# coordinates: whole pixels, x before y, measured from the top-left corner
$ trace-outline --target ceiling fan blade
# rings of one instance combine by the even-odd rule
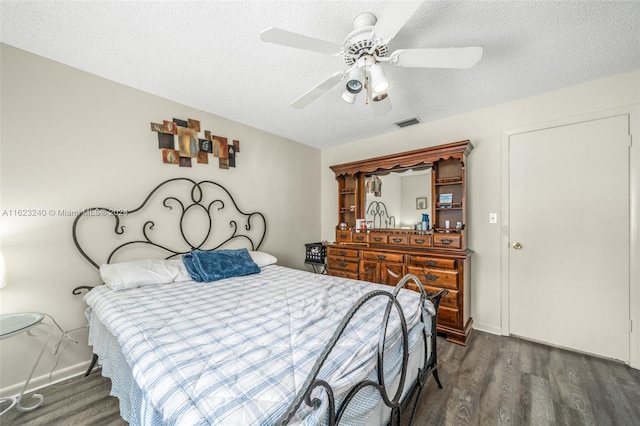
[[[386,42],[392,39],[413,15],[423,2],[424,1],[402,1],[400,2],[390,1],[378,18],[373,30],[374,37],[381,39]]]
[[[343,72],[336,72],[331,76],[326,79],[319,84],[291,103],[291,107],[298,109],[304,108],[325,93],[343,79],[345,75]]]
[[[295,48],[312,51],[325,54],[335,55],[341,53],[342,49],[341,45],[292,32],[276,28],[268,28],[260,33],[261,41],[273,43]]]
[[[471,68],[481,59],[483,52],[483,47],[464,47],[460,48],[434,48],[397,50],[390,55],[390,62],[401,67],[445,68]]]

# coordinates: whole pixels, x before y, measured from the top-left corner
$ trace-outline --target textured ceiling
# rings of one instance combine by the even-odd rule
[[[175,101],[318,148],[324,148],[396,130],[393,123],[415,116],[427,122],[488,106],[640,68],[640,1],[425,1],[389,45],[390,51],[402,48],[484,46],[484,56],[472,70],[399,68],[385,63],[385,72],[392,85],[389,90],[392,108],[385,116],[374,116],[360,95],[354,106],[341,101],[342,83],[304,109],[296,110],[288,105],[328,76],[346,68],[341,58],[260,42],[259,32],[273,26],[340,44],[352,28],[352,19],[364,10],[379,15],[387,2],[355,1],[237,1],[183,2],[119,1],[1,1],[1,42],[97,75]]]

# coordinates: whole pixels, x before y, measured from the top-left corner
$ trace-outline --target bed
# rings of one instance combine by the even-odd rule
[[[267,220],[261,212],[243,212],[227,189],[215,182],[176,178],[161,183],[133,210],[96,207],[83,210],[74,220],[72,237],[81,255],[99,271],[105,285],[76,287],[73,294],[84,294],[95,361],[99,360],[103,375],[112,380],[112,394],[119,399],[121,416],[132,425],[262,425],[289,424],[312,425],[336,424],[357,425],[399,424],[401,416],[412,420],[420,393],[431,374],[438,384],[435,324],[437,308],[442,292],[429,296],[415,276],[407,275],[394,287],[312,273],[280,266],[274,256],[260,250],[267,233]],[[418,292],[402,288],[411,281],[422,291]]]

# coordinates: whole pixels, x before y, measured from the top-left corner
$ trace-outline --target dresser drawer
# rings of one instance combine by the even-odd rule
[[[458,310],[458,291],[454,290],[449,290],[447,294],[444,294],[441,298],[440,306],[443,306]],[[426,286],[425,284],[424,289],[430,294],[434,294],[441,290],[441,288]]]
[[[369,241],[370,243],[381,244],[386,244],[387,242],[387,236],[388,235],[384,234],[371,233],[369,237]]]
[[[428,269],[411,266],[408,269],[408,273],[416,275],[423,285],[431,287],[452,289],[457,290],[458,288],[458,272],[456,271],[440,270]]]
[[[436,233],[433,238],[433,246],[438,247],[457,248],[457,249],[461,248],[461,235],[457,234],[446,234]]]
[[[346,260],[329,257],[328,260],[327,267],[332,270],[337,270],[356,273],[358,272],[358,263],[356,259],[353,261]]]
[[[432,243],[432,236],[430,235],[409,235],[409,245],[411,246],[426,247],[431,247]]]
[[[357,258],[358,256],[358,250],[352,249],[329,247],[327,251],[328,256],[335,257],[350,257]]]
[[[438,308],[437,324],[442,326],[449,327],[458,327],[459,319],[459,311],[455,309],[448,308],[441,305],[439,309]]]
[[[458,291],[454,290],[449,290],[448,293],[443,295],[440,302],[440,306],[444,306],[453,309],[458,309]],[[409,280],[404,287],[417,292],[421,292],[418,286],[413,280]],[[441,290],[441,288],[431,287],[427,286],[423,284],[423,287],[428,294],[434,294]]]
[[[418,266],[432,268],[437,268],[456,269],[456,260],[450,259],[444,259],[436,258],[421,256],[411,256],[410,261],[411,266]]]
[[[351,231],[343,230],[336,230],[336,241],[339,242],[351,242],[352,235]]]
[[[389,234],[387,243],[391,245],[407,245],[408,243],[408,234]]]
[[[381,261],[388,262],[400,262],[400,263],[404,261],[404,255],[397,253],[392,253],[373,251],[363,251],[363,258],[369,260]]]
[[[361,243],[365,243],[369,242],[369,234],[367,233],[357,232],[352,234],[352,241],[354,242]]]

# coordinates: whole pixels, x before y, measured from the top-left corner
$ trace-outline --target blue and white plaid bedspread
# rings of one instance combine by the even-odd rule
[[[173,283],[114,292],[105,286],[96,287],[85,296],[92,321],[98,319],[117,340],[137,384],[166,424],[185,425],[251,425],[272,425],[279,419],[301,388],[319,354],[334,332],[344,315],[361,296],[375,289],[393,291],[392,287],[310,273],[273,265],[263,269],[259,274],[206,283]],[[375,368],[378,338],[387,299],[378,297],[355,316],[319,375],[331,384],[337,395],[364,378]],[[421,310],[418,293],[403,289],[399,296],[410,329],[419,322]],[[319,424],[324,413],[302,408],[294,422]],[[390,343],[401,337],[397,319],[387,333]]]

